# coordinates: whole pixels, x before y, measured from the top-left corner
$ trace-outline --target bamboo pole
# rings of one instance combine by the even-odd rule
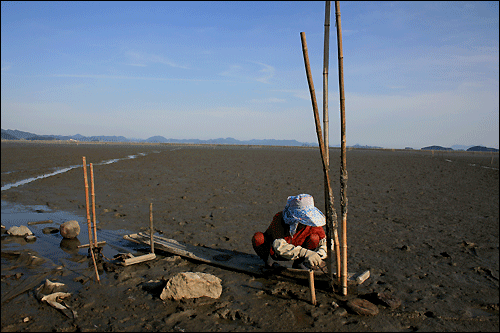
[[[97,239],[96,224],[95,202],[94,180],[93,171],[93,165],[94,164],[90,163],[90,167],[91,185],[91,189],[92,209],[93,226],[94,234],[94,246],[97,247],[98,245]]]
[[[84,175],[85,189],[86,209],[87,221],[89,240],[89,246],[94,266],[96,277],[99,284],[100,284],[100,280],[94,255],[92,237],[91,224],[89,208],[89,194],[87,172],[86,163],[86,159],[84,155],[83,157],[83,165]]]
[[[325,1],[325,22],[324,45],[323,83],[323,122],[325,153],[327,165],[327,172],[330,173],[329,161],[329,123],[328,100],[328,79],[329,57],[329,39],[330,23],[331,1]],[[338,240],[338,223],[336,219],[332,222],[336,260],[336,275],[340,285],[341,266],[340,247]],[[331,244],[331,237],[327,242],[327,256],[331,258],[332,257]],[[325,199],[327,195],[328,190],[326,184],[327,182],[325,177]],[[325,211],[328,211],[327,202],[325,201]],[[330,267],[328,271],[334,271]],[[330,259],[327,264],[331,265]]]
[[[319,116],[314,86],[310,69],[305,32],[300,32],[301,39],[307,79],[311,97],[317,135],[323,167],[324,174],[327,191],[325,191],[327,195],[324,200],[327,201],[326,218],[327,251],[329,252],[329,256],[327,256],[327,262],[328,274],[331,287],[334,289],[334,285],[331,261],[332,260],[331,253],[331,243],[333,227],[333,221],[337,221],[337,217],[334,205],[333,195],[331,190],[329,174],[327,171],[327,164],[324,151],[325,149]],[[338,239],[334,241],[338,244]],[[341,255],[337,252],[337,256]]]
[[[314,280],[314,272],[311,268],[311,270],[309,270],[309,284],[311,297],[311,301],[312,305],[316,305],[316,298]]]
[[[348,176],[346,166],[346,154],[345,111],[344,81],[343,76],[343,59],[342,40],[341,19],[340,14],[339,1],[335,1],[338,50],[339,81],[340,99],[341,131],[341,171],[340,180],[341,188],[340,192],[341,196],[342,233],[342,270],[341,274],[342,282],[342,294],[347,296],[347,234],[346,236],[347,229],[346,224],[347,226],[347,182]]]
[[[153,222],[152,203],[150,203],[150,237],[151,249],[151,253],[154,254],[154,247],[153,230],[154,232],[153,226]]]
[[[328,167],[329,172],[329,127],[328,104],[328,79],[329,57],[329,39],[330,23],[331,1],[325,1],[325,12],[324,45],[323,80],[323,122],[324,140],[326,149],[325,154]]]

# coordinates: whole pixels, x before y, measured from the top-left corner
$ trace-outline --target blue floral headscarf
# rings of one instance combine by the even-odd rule
[[[296,196],[289,196],[287,199],[287,203],[283,211],[283,218],[286,224],[290,225],[290,235],[292,236],[295,234],[297,226],[299,222],[307,226],[322,226],[326,224],[326,219],[322,212],[314,206],[314,200],[312,196],[308,194],[300,194]]]

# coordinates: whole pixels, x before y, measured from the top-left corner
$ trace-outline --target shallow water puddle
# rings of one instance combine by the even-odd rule
[[[23,225],[28,227],[36,237],[36,240],[28,242],[22,237],[9,236],[6,233],[2,235],[2,252],[7,251],[22,251],[27,249],[34,254],[57,265],[62,265],[68,268],[77,266],[88,255],[88,248],[82,248],[78,249],[77,246],[89,243],[87,222],[85,218],[65,211],[52,211],[49,207],[41,205],[33,206],[26,206],[7,202],[2,200],[1,203],[1,223],[7,230],[13,226],[19,226]],[[126,230],[108,231],[97,228],[97,241],[107,241],[102,250],[103,256],[112,259],[117,253],[125,251],[130,252],[134,252],[131,244],[123,239],[123,235],[131,232]],[[68,220],[75,220],[79,222],[81,232],[76,239],[65,239],[58,233],[51,233],[47,234],[43,233],[43,229],[47,227],[53,227],[59,229],[60,225]],[[50,220],[53,222],[40,224],[28,224],[28,222],[46,221]]]

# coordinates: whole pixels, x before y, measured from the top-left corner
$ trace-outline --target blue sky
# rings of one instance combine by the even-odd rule
[[[126,137],[144,139],[156,135],[179,139],[210,139],[232,137],[239,140],[258,139],[293,139],[303,142],[317,142],[316,132],[301,46],[300,32],[305,32],[320,115],[322,109],[325,2],[17,2],[1,2],[1,127],[43,134],[122,135]],[[392,148],[464,145],[480,145],[499,148],[499,2],[348,2],[340,1],[343,49],[347,145],[361,144]],[[339,85],[334,3],[332,1],[329,60],[329,142],[332,146],[340,144]]]

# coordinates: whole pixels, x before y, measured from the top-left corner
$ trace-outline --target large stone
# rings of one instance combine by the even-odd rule
[[[358,298],[356,298],[348,301],[346,304],[349,309],[357,314],[361,315],[372,316],[377,315],[379,312],[378,307],[372,303],[367,300]]]
[[[79,223],[75,220],[69,220],[71,221],[64,222],[60,227],[60,234],[65,238],[74,238],[78,236],[80,232],[80,228]]]
[[[213,275],[199,272],[182,272],[169,279],[160,296],[162,300],[170,299],[178,300],[184,298],[197,298],[205,296],[216,299],[219,298],[222,292],[221,279]]]
[[[33,235],[33,234],[28,228],[28,227],[22,225],[18,227],[16,226],[11,227],[7,232],[7,234],[14,236],[19,236],[23,237],[27,235]]]

